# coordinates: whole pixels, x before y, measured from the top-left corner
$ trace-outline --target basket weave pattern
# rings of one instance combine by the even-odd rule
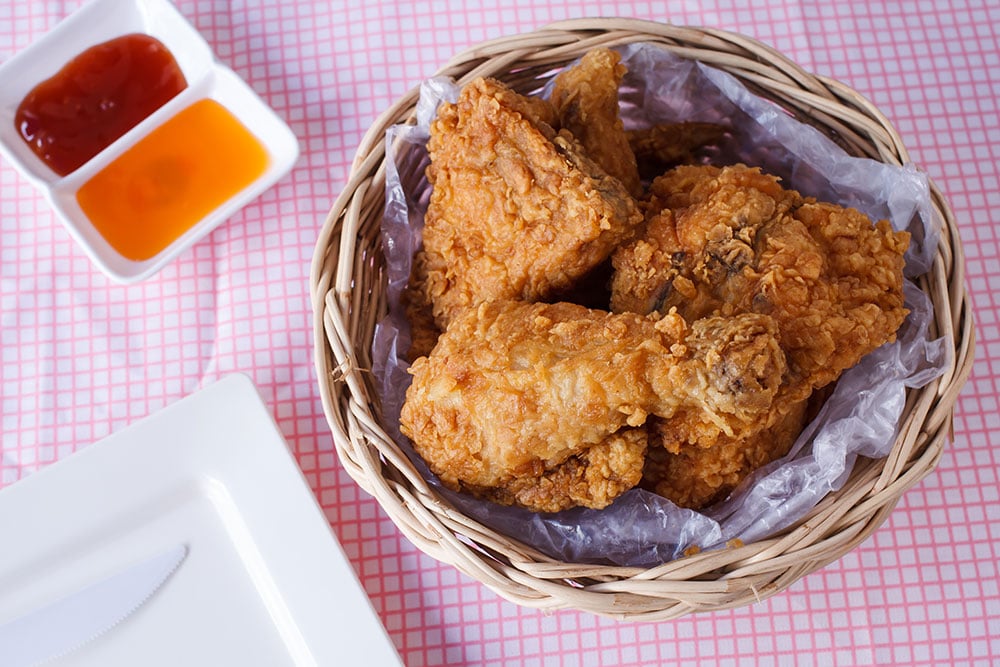
[[[315,359],[323,405],[342,464],[360,486],[373,495],[403,533],[422,551],[461,570],[511,601],[537,608],[572,608],[621,619],[652,620],[672,618],[693,612],[744,606],[774,594],[854,548],[884,522],[904,491],[934,470],[950,433],[953,405],[971,369],[974,344],[970,302],[964,285],[962,252],[953,215],[932,182],[930,203],[945,225],[932,269],[918,281],[936,309],[933,336],[950,336],[955,350],[946,373],[922,388],[909,391],[897,440],[886,460],[859,459],[846,485],[820,502],[805,518],[770,539],[690,556],[649,569],[569,563],[554,560],[463,515],[438,496],[385,431],[370,370],[374,327],[387,311],[380,231],[385,195],[385,130],[398,123],[412,122],[419,91],[415,88],[379,117],[361,142],[349,180],[325,221],[317,243],[310,279],[315,321]],[[524,92],[537,90],[552,73],[597,46],[618,46],[635,42],[655,43],[678,56],[699,60],[734,76],[755,93],[773,101],[840,144],[848,153],[898,165],[910,161],[898,135],[883,115],[859,94],[834,80],[810,74],[765,45],[733,33],[626,19],[590,19],[557,23],[536,32],[487,42],[457,55],[437,73],[465,83],[479,76],[493,76]]]

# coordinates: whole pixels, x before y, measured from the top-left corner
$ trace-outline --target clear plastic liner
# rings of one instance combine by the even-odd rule
[[[377,327],[373,344],[374,372],[380,387],[386,428],[420,470],[463,514],[560,560],[649,567],[677,558],[690,548],[713,549],[735,538],[748,542],[764,538],[800,519],[828,493],[843,486],[858,456],[884,458],[892,447],[904,405],[906,388],[922,386],[941,374],[949,362],[950,347],[945,339],[931,339],[928,327],[934,316],[928,296],[907,280],[905,287],[906,305],[911,311],[892,343],[879,348],[843,374],[815,419],[806,427],[787,456],[755,472],[725,501],[700,512],[681,508],[655,494],[639,489],[630,490],[604,510],[577,508],[553,514],[541,514],[495,504],[441,487],[398,428],[399,412],[410,380],[404,355],[409,346],[409,328],[399,302],[417,248],[429,189],[424,174],[429,125],[441,100],[456,101],[459,90],[451,80],[438,78],[423,83],[415,125],[397,125],[387,132],[386,210],[382,230],[387,266],[390,313]],[[857,208],[874,219],[889,219],[894,228],[910,230],[913,240],[906,256],[906,276],[916,277],[930,269],[940,232],[940,221],[932,216],[927,178],[910,165],[897,167],[849,155],[821,132],[800,122],[776,105],[751,93],[732,76],[698,62],[679,58],[655,46],[638,44],[620,50],[628,72],[622,86],[622,116],[627,128],[639,128],[662,122],[699,121],[726,124],[731,131],[706,157],[716,164],[746,163],[780,176],[786,185],[805,195]]]

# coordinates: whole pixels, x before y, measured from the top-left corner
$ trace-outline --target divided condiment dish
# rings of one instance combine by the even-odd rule
[[[122,283],[136,282],[151,276],[290,171],[299,155],[298,142],[288,126],[238,75],[217,60],[202,35],[166,0],[91,0],[40,39],[0,65],[0,154],[45,195],[58,217],[96,265],[111,278]],[[207,98],[216,101],[257,142],[267,156],[260,172],[231,192],[217,193],[208,209],[144,254],[123,252],[115,240],[86,214],[76,196],[81,188],[129,150],[139,151],[150,134],[190,107]],[[172,55],[188,86],[75,170],[61,177],[31,149],[14,122],[18,107],[34,87],[57,74],[68,62],[92,47],[133,33],[148,35],[159,41]],[[178,190],[176,197],[191,196],[186,190]],[[182,156],[186,148],[178,143],[177,153]],[[123,190],[109,196],[128,197]]]

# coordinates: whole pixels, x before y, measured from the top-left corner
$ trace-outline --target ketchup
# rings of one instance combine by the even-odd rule
[[[21,103],[15,115],[15,125],[20,135],[40,159],[61,176],[71,173],[155,111],[187,86],[186,79],[169,50],[155,38],[142,34],[128,34],[91,47],[67,63],[60,71],[31,90]]]

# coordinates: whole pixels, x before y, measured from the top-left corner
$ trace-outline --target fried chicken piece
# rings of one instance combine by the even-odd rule
[[[622,494],[637,485],[641,481],[647,447],[647,431],[643,428],[630,428],[626,427],[610,435],[603,441],[584,450],[548,471],[539,460],[530,473],[512,478],[506,485],[498,487],[482,487],[472,490],[477,495],[502,505],[516,505],[540,512],[556,512],[579,506],[598,508],[606,507]]]
[[[642,426],[651,414],[667,417],[680,431],[713,428],[736,436],[752,428],[759,416],[769,410],[786,368],[771,318],[752,314],[728,318],[707,318],[689,326],[676,313],[657,318],[628,313],[615,314],[566,303],[549,304],[501,301],[466,310],[448,327],[429,356],[417,359],[409,370],[413,377],[401,414],[401,429],[444,485],[545,511],[572,503],[601,508],[641,477],[643,442],[632,435],[608,442],[608,438],[626,428]]]
[[[761,421],[776,422],[760,432],[745,438],[721,437],[710,447],[686,446],[681,448],[671,435],[658,432],[667,423],[653,419],[648,426],[651,440],[664,446],[654,446],[649,448],[643,475],[642,486],[672,501],[678,506],[693,509],[702,509],[726,497],[753,471],[784,456],[794,443],[802,429],[806,419],[808,399],[788,405],[775,406]]]
[[[783,400],[794,402],[806,398],[812,390],[828,384],[872,350],[893,339],[908,311],[903,307],[902,271],[909,233],[893,231],[887,220],[873,223],[859,211],[802,197],[798,192],[783,189],[777,178],[743,165],[729,167],[681,166],[653,182],[645,234],[617,251],[613,257],[612,311],[666,312],[674,308],[689,321],[711,315],[755,312],[772,316],[778,323],[782,347],[788,356],[790,376]]]
[[[803,406],[814,390],[828,385],[870,351],[891,340],[908,312],[903,305],[902,281],[903,255],[910,239],[906,232],[894,232],[885,220],[874,224],[858,211],[816,201],[782,188],[776,178],[739,164],[730,168],[680,166],[652,183],[645,236],[623,247],[613,257],[612,310],[643,313],[676,311],[689,320],[742,313],[768,314],[777,322],[781,347],[787,356],[789,372],[768,414],[760,419],[761,432],[735,437],[727,433],[695,435],[683,424],[676,428],[670,419],[658,421],[651,431],[645,484],[683,506],[700,507],[726,494],[755,467],[785,453],[802,425]]]
[[[695,163],[699,149],[719,142],[730,131],[726,126],[705,122],[660,123],[651,127],[626,131],[626,138],[635,157],[641,178],[651,179],[678,165]]]
[[[411,363],[417,358],[429,354],[439,338],[441,331],[434,318],[431,305],[423,301],[422,296],[417,290],[407,289],[402,292],[402,302],[410,328],[410,345],[405,357]]]
[[[443,331],[459,311],[496,299],[543,300],[568,286],[606,259],[621,242],[630,238],[643,220],[638,205],[617,179],[609,176],[587,156],[569,132],[556,133],[547,121],[547,102],[519,95],[496,80],[480,78],[464,87],[456,104],[443,104],[432,126],[428,149],[431,160],[427,173],[432,189],[423,232],[423,246],[415,258],[410,284],[415,308],[430,304],[436,322]]]
[[[617,52],[602,47],[590,50],[573,66],[563,71],[555,78],[549,100],[555,108],[561,128],[568,130],[582,145],[587,154],[610,175],[618,179],[632,195],[638,197],[642,192],[636,158],[629,144],[619,112],[619,87],[626,71]]]

